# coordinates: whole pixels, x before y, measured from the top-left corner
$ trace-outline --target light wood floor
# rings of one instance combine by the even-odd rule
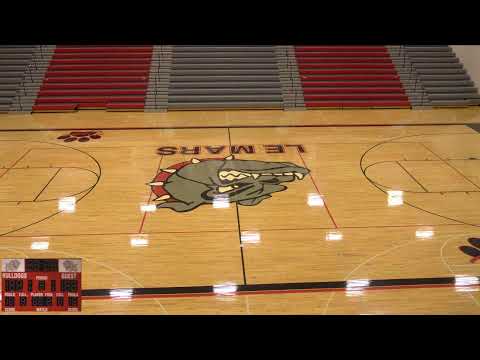
[[[66,114],[0,115],[0,258],[25,257],[47,258],[78,257],[83,259],[83,290],[103,290],[103,295],[83,297],[83,313],[90,314],[480,314],[480,261],[475,262],[458,248],[469,245],[468,238],[480,238],[480,134],[464,124],[480,122],[480,113],[477,109],[414,110],[273,112],[173,112],[164,114],[85,112]],[[155,203],[149,184],[160,169],[194,158],[202,159],[228,157],[231,146],[252,146],[256,153],[235,155],[236,159],[289,163],[309,169],[310,173],[303,178],[283,184],[289,187],[254,206],[243,206],[233,203],[218,207],[206,204],[187,212],[147,208],[156,211],[144,212],[141,208]],[[226,294],[171,291],[167,297],[152,289],[151,295],[131,296],[128,289],[196,287],[225,285],[238,286],[239,291]],[[75,129],[102,129],[100,139],[66,142],[57,138]],[[76,204],[72,211],[59,211],[59,200],[75,196]],[[191,148],[200,145],[200,154],[180,154],[182,147]],[[160,147],[173,147],[177,153],[169,155],[157,153]],[[268,152],[268,145],[281,145],[283,153]],[[409,280],[411,285],[395,285],[398,279]],[[34,250],[34,243],[44,243],[43,250]],[[331,282],[346,282],[344,286],[333,288]],[[217,148],[218,154],[208,153],[208,146]],[[439,279],[454,279],[441,285]],[[320,125],[299,128],[294,125]],[[192,125],[206,128],[185,129]],[[243,285],[258,285],[252,290]],[[383,286],[372,286],[378,280]]]

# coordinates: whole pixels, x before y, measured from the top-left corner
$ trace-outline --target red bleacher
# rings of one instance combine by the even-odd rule
[[[33,111],[73,111],[81,109],[102,109],[119,111],[143,109],[147,90],[153,46],[57,46],[44,78],[42,85],[37,96]]]
[[[295,46],[295,53],[298,65],[300,78],[304,94],[306,108],[340,108],[411,107],[408,99],[387,49],[383,46]]]

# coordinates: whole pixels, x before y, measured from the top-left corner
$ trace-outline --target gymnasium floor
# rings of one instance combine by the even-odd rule
[[[0,115],[0,258],[47,258],[78,257],[83,259],[82,279],[83,291],[82,313],[89,314],[480,314],[480,109],[309,111],[302,112],[260,111],[137,113],[110,113],[93,111],[65,114]]]

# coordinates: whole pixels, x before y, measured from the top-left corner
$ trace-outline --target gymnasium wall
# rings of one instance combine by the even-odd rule
[[[480,46],[476,45],[451,45],[451,47],[464,66],[470,76],[471,80],[474,81],[476,86],[479,87],[480,85]]]

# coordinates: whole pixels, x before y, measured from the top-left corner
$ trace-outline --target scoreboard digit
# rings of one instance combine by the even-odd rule
[[[1,263],[2,296],[1,308],[3,312],[33,311],[41,312],[58,311],[71,311],[76,312],[81,310],[81,259],[3,259]]]

